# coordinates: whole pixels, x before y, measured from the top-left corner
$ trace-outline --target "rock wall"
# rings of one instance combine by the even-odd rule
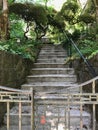
[[[82,59],[78,59],[80,60],[76,60],[72,62],[72,64],[75,69],[77,76],[78,82],[82,83],[86,81],[91,79],[92,77],[92,76],[89,71],[86,65],[83,61]],[[89,60],[88,61],[93,67],[94,68],[97,75],[98,75],[98,54],[94,56]],[[91,92],[92,91],[90,86],[88,84],[86,87],[85,85],[84,91],[89,92]],[[98,123],[98,105],[96,105],[96,117]],[[98,94],[98,81],[96,81],[96,91]],[[92,108],[90,105],[89,107],[91,111],[92,114]]]
[[[78,81],[79,82],[81,83],[91,79],[92,77],[93,79],[93,77],[89,70],[87,66],[82,59],[76,59],[78,60],[74,60],[72,63],[73,69],[74,67],[77,75]],[[93,67],[94,68],[97,75],[98,75],[98,54],[96,55],[87,61],[90,63],[91,67]]]
[[[18,89],[16,88],[20,88],[21,84],[23,84],[26,80],[26,76],[29,74],[33,64],[33,62],[27,59],[23,59],[23,58],[17,55],[13,55],[7,52],[1,51],[0,52],[0,85],[3,86],[15,88]],[[4,114],[6,111],[6,103],[0,103],[0,124],[1,124],[3,120]]]

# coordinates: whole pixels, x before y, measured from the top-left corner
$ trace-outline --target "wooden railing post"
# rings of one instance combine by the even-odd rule
[[[7,130],[10,130],[10,102],[7,102]]]
[[[22,104],[23,103],[19,102],[19,130],[22,130]]]
[[[93,103],[93,130],[96,130],[96,105],[97,104]],[[92,93],[95,94],[96,93],[95,88],[95,80],[93,80],[92,87]]]
[[[34,127],[34,91],[32,87],[31,90],[31,130],[32,130],[36,129]]]

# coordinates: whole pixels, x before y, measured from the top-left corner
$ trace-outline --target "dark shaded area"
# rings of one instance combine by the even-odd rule
[[[33,62],[28,59],[24,59],[21,57],[17,55],[13,55],[7,52],[1,51],[0,52],[0,85],[3,86],[15,88],[17,89],[20,88],[23,83],[25,83],[26,79],[26,76],[29,74],[33,64]],[[0,124],[2,124],[3,118],[6,111],[6,103],[0,103]],[[12,103],[11,106],[13,105]]]
[[[81,83],[85,82],[86,81],[91,79],[91,75],[87,67],[83,61],[82,59],[78,59],[76,60],[75,60],[72,62],[73,66],[75,69],[77,76],[78,82]],[[95,70],[98,76],[98,54],[94,56],[90,59],[89,60],[89,61]],[[88,85],[84,87],[83,88],[84,92],[90,93],[91,92],[92,92],[91,84]],[[96,119],[98,123],[98,105],[96,105]],[[98,81],[96,81],[96,93],[98,93]],[[86,106],[89,107],[92,114],[92,106],[90,105]]]

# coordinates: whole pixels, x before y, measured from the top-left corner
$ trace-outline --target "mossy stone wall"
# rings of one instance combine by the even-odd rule
[[[79,83],[82,83],[93,78],[91,74],[90,73],[90,72],[87,67],[87,66],[83,61],[82,59],[78,59],[76,60],[75,60],[72,62],[73,66],[75,69],[75,70],[77,77]],[[98,54],[92,57],[92,58],[88,60],[91,65],[92,65],[95,70],[95,71],[98,76]],[[92,90],[90,86],[91,85],[88,85],[83,88],[85,90],[83,91],[89,92],[93,91]],[[98,123],[98,105],[96,105],[96,117]],[[96,91],[98,94],[98,81],[96,81]],[[92,112],[92,107],[91,106],[89,107]]]
[[[33,62],[32,61],[28,59],[24,59],[21,57],[17,55],[14,55],[4,51],[0,51],[0,86],[12,87],[13,88],[19,89],[23,83],[24,84],[26,81],[26,77],[30,72],[31,69],[33,65]],[[0,103],[0,123],[1,125],[3,120],[4,114],[6,111],[6,103]]]

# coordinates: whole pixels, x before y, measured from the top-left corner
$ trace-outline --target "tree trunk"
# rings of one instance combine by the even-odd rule
[[[98,26],[98,0],[94,0],[94,2],[96,10],[96,22]]]
[[[2,4],[3,4],[2,0],[0,0],[0,12],[2,9]]]
[[[95,11],[96,15],[96,25],[97,29],[96,30],[96,35],[95,33],[96,37],[96,41],[98,41],[98,0],[93,0],[95,5],[96,13]]]
[[[96,6],[96,20],[98,26],[98,6]]]
[[[8,39],[9,35],[8,30],[8,1],[6,0],[1,0],[1,2],[0,2],[2,5],[2,14],[0,16],[0,36],[1,40]]]

